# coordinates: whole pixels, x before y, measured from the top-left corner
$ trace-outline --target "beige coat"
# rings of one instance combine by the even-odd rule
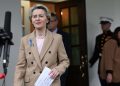
[[[34,30],[31,34],[27,35],[21,39],[21,43],[20,48],[18,61],[16,66],[14,82],[14,86],[34,86],[34,84],[37,79],[40,75],[45,66],[49,67],[50,69],[55,68],[59,71],[60,75],[63,74],[66,69],[69,65],[69,60],[66,53],[62,40],[62,36],[55,33],[53,33],[47,30],[46,36],[42,50],[40,56],[37,49],[35,36],[35,32]],[[60,76],[56,78],[53,83],[52,86],[60,86]]]
[[[112,82],[116,82],[114,83],[120,82],[120,47],[118,47],[117,42],[114,40],[112,39],[110,40],[106,43],[105,43],[103,51],[103,53],[100,65],[101,65],[100,72],[100,76],[102,79],[106,79],[106,75],[107,77],[106,72],[108,70],[112,70],[113,72],[113,78]]]

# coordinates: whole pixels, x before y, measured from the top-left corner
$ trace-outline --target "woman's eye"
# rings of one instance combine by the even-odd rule
[[[41,15],[35,15],[31,16],[34,18],[40,17],[44,17],[46,15],[43,14],[39,14]]]
[[[43,14],[39,15],[39,17],[44,17],[46,15],[41,15]]]
[[[31,16],[34,18],[35,18],[38,16],[36,15]]]

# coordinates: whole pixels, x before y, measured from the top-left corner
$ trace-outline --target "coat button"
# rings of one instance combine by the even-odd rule
[[[48,61],[46,61],[45,64],[48,64]]]
[[[34,70],[33,74],[37,73],[35,72]]]
[[[42,73],[42,71],[39,72]]]
[[[33,62],[30,63],[33,64]]]
[[[51,53],[51,51],[48,52]]]
[[[31,52],[28,53],[31,54]]]

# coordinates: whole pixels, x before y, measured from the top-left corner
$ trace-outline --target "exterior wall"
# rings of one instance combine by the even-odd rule
[[[20,43],[20,39],[22,35],[22,27],[21,23],[20,10],[20,0],[4,0],[0,1],[0,27],[4,27],[4,23],[5,13],[7,11],[11,11],[12,15],[11,20],[11,32],[13,33],[13,37],[12,41],[14,42],[14,46],[13,44],[10,48],[10,50],[9,63],[8,68],[8,72],[6,78],[6,86],[13,86],[13,80],[15,68],[15,66],[18,54],[18,51]],[[0,73],[3,73],[2,66],[2,57],[4,56],[1,56],[0,61]],[[3,79],[0,79],[0,86],[2,86],[2,83]]]

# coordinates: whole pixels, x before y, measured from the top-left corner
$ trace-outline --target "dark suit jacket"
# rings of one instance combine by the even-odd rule
[[[71,62],[71,54],[72,56],[71,51],[71,46],[70,37],[68,33],[63,31],[59,29],[58,29],[57,33],[62,35],[62,37],[65,49],[67,53],[69,59]],[[60,77],[61,82],[61,86],[66,86],[67,79],[69,71],[67,70],[69,69],[67,69],[64,74]]]
[[[61,31],[63,30],[58,29],[57,33],[62,35],[62,37],[65,49],[67,53],[69,59],[71,60],[71,47],[70,36],[67,32]]]

